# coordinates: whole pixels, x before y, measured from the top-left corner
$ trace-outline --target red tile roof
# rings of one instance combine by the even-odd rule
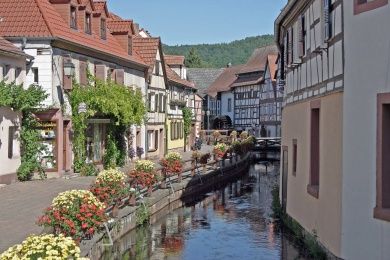
[[[261,71],[261,73],[254,73],[249,75],[239,76],[236,80],[231,86],[233,88],[239,87],[243,86],[256,85],[260,84],[263,80],[264,79],[263,76],[264,75]]]
[[[166,72],[168,80],[172,82],[180,85],[186,87],[196,89],[195,84],[192,82],[182,79],[181,78],[178,74],[174,71],[166,64],[165,66],[166,70]]]
[[[261,48],[255,49],[245,66],[241,71],[240,73],[249,73],[257,71],[264,71],[265,69],[266,64],[268,56],[269,55],[276,55],[278,54],[278,50],[276,46],[274,45],[270,45]]]
[[[276,79],[277,67],[277,63],[278,55],[268,55],[268,65],[270,70],[270,74],[272,81],[275,81]]]
[[[98,0],[94,0],[93,3],[93,4],[95,11],[100,12],[100,13],[105,12],[106,16],[109,17],[110,17],[110,13],[108,12],[107,5],[106,1]]]
[[[166,64],[171,66],[174,65],[184,65],[185,57],[186,56],[172,55],[165,55],[164,53],[164,56]]]
[[[111,33],[114,34],[123,34],[123,33],[132,35],[133,34],[132,25],[133,21],[131,20],[109,20],[107,23],[108,28]]]
[[[88,35],[81,31],[72,30],[69,25],[63,20],[52,4],[47,0],[0,0],[0,17],[3,17],[3,22],[0,23],[0,35],[6,37],[24,37],[41,38],[43,37],[52,38],[93,49],[99,52],[103,52],[142,66],[146,66],[145,62],[135,54],[131,56],[127,53],[110,33],[107,34],[107,40],[100,39],[99,34],[94,31],[92,35]]]
[[[0,52],[3,52],[12,54],[20,56],[27,56],[22,50],[18,48],[10,42],[6,40],[2,37],[0,37]]]
[[[222,73],[209,87],[206,91],[207,94],[213,97],[215,97],[216,96],[218,92],[222,92],[229,91],[231,88],[232,84],[236,81],[237,77],[237,75],[242,69],[245,65],[236,65],[238,66],[233,66],[225,69]]]
[[[158,50],[160,46],[160,38],[151,38],[133,37],[133,41],[132,44],[133,50],[139,54],[140,56],[150,68],[152,70],[155,65]]]

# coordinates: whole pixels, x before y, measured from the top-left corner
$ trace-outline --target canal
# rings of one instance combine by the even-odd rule
[[[279,163],[266,167],[260,164],[253,164],[247,174],[229,183],[221,185],[211,192],[193,200],[184,207],[172,210],[168,209],[162,212],[155,223],[149,226],[139,227],[126,235],[112,247],[107,249],[102,259],[154,259],[159,260],[168,259],[200,260],[237,259],[303,259],[287,235],[283,233],[271,220],[272,187],[279,183]]]

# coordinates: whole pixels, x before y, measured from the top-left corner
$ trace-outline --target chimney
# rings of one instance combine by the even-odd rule
[[[128,38],[128,53],[129,55],[133,55],[133,36],[129,35]]]
[[[137,23],[133,23],[134,29],[134,33],[135,35],[139,35],[139,24]]]

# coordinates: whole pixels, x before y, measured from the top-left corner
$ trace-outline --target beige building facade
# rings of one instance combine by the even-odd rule
[[[342,217],[341,219],[343,149],[342,145],[343,129],[343,97],[344,75],[342,15],[343,1],[306,0],[308,1],[289,1],[275,22],[276,27],[275,32],[280,53],[278,86],[284,93],[282,117],[282,143],[281,200],[287,214],[299,223],[307,231],[316,236],[318,240],[333,256],[341,257],[342,243],[341,239]]]

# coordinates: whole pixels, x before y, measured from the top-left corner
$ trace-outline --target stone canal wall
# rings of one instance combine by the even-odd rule
[[[220,162],[218,167],[214,166],[205,173],[196,175],[190,178],[185,179],[178,183],[173,183],[166,189],[159,189],[154,191],[150,197],[145,197],[139,202],[137,207],[125,207],[120,210],[117,218],[111,220],[108,226],[113,242],[117,241],[126,234],[137,227],[137,210],[141,207],[146,207],[150,215],[150,223],[154,223],[160,218],[164,216],[172,210],[182,207],[184,204],[192,201],[198,196],[208,192],[228,181],[233,179],[245,173],[249,168],[251,155],[249,154],[240,159],[232,159]],[[106,249],[112,247],[106,232],[97,233],[91,240],[85,240],[81,242],[80,247],[82,256],[92,259],[100,259]],[[118,250],[124,252],[131,247],[135,241],[130,241],[122,240]]]

